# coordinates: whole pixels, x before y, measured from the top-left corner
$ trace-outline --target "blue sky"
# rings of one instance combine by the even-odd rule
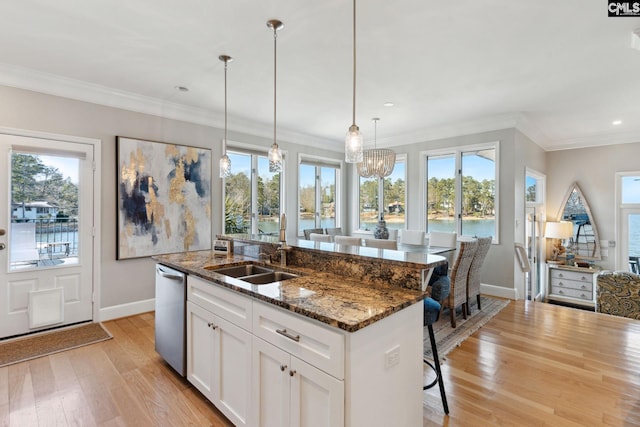
[[[622,178],[622,203],[640,203],[640,176],[628,176]]]
[[[57,168],[64,178],[70,178],[73,183],[78,184],[79,163],[79,159],[75,158],[53,156],[37,155],[40,159],[45,165]]]

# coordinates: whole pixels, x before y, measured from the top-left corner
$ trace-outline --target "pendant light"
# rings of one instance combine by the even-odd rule
[[[355,122],[356,114],[356,0],[353,0],[353,91],[352,114],[352,125],[350,126],[345,139],[345,161],[348,163],[358,163],[362,162],[363,156],[363,136],[360,132],[358,127]]]
[[[359,176],[367,178],[372,177],[383,178],[389,176],[393,171],[395,164],[396,154],[393,150],[387,149],[377,149],[377,122],[381,119],[377,118],[373,118],[374,124],[374,149],[368,149],[363,151],[363,161],[357,164],[357,169]]]
[[[219,174],[220,178],[226,178],[230,177],[231,173],[231,161],[229,157],[226,152],[227,138],[227,68],[228,62],[232,61],[231,57],[227,55],[221,55],[217,58],[224,62],[224,73],[225,77],[224,82],[224,138],[222,142],[222,156],[219,163],[220,169]]]
[[[276,19],[267,21],[267,26],[273,30],[274,38],[274,130],[273,143],[268,153],[269,165],[269,171],[272,173],[279,173],[282,169],[282,153],[277,143],[276,136],[276,111],[277,102],[276,104],[277,72],[277,31],[283,28],[284,26],[282,22]]]

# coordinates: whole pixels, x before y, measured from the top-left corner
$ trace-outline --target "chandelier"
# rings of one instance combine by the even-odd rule
[[[377,118],[373,118],[374,124],[374,149],[368,149],[363,151],[363,160],[357,166],[358,175],[365,178],[373,177],[382,178],[389,176],[393,171],[395,164],[396,154],[393,150],[387,149],[377,149],[377,122],[381,119]]]

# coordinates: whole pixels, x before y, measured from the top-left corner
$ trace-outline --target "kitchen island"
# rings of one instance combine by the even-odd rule
[[[422,418],[422,361],[423,337],[422,312],[423,286],[433,268],[446,262],[441,256],[415,254],[411,260],[397,251],[356,253],[357,248],[331,246],[320,248],[294,245],[287,253],[289,264],[284,268],[277,263],[259,262],[259,258],[277,260],[277,245],[269,242],[235,238],[236,253],[229,257],[218,257],[208,251],[160,256],[154,258],[160,263],[187,273],[187,378],[236,425],[306,425],[355,426],[420,425]],[[283,271],[295,276],[285,280],[257,285],[215,271],[223,268],[248,264]]]

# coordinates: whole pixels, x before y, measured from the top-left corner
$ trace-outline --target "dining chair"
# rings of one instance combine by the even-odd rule
[[[477,238],[478,244],[477,248],[472,260],[469,270],[467,282],[467,297],[466,306],[467,312],[470,316],[470,301],[475,295],[477,302],[478,310],[481,310],[480,287],[480,277],[483,264],[487,254],[491,246],[492,236],[482,237]]]
[[[457,239],[457,232],[443,232],[433,231],[429,233],[428,247],[438,247],[455,248]]]
[[[310,240],[310,235],[311,233],[322,234],[324,233],[324,230],[321,228],[313,228],[311,229],[305,229],[304,228],[303,233],[305,237],[305,240]]]
[[[382,249],[392,249],[397,250],[397,241],[393,240],[381,239],[363,239],[364,246],[368,247],[372,247]]]
[[[400,239],[401,243],[406,244],[420,245],[424,245],[424,232],[419,230],[414,230],[404,229],[400,231]]]
[[[310,235],[310,239],[311,241],[320,242],[332,242],[332,236],[326,234],[312,233]]]
[[[334,243],[343,245],[360,246],[361,246],[361,237],[336,235],[335,237],[334,235]]]
[[[332,236],[343,235],[341,226],[337,228],[325,228],[325,234]]]
[[[398,229],[388,229],[388,232],[389,234],[387,239],[390,240],[398,240]]]
[[[467,278],[473,257],[477,249],[478,243],[476,239],[460,242],[458,251],[452,267],[449,274],[451,290],[448,298],[445,302],[445,307],[448,307],[450,311],[451,325],[454,329],[456,327],[455,308],[462,304],[462,313],[464,318],[467,319]]]

